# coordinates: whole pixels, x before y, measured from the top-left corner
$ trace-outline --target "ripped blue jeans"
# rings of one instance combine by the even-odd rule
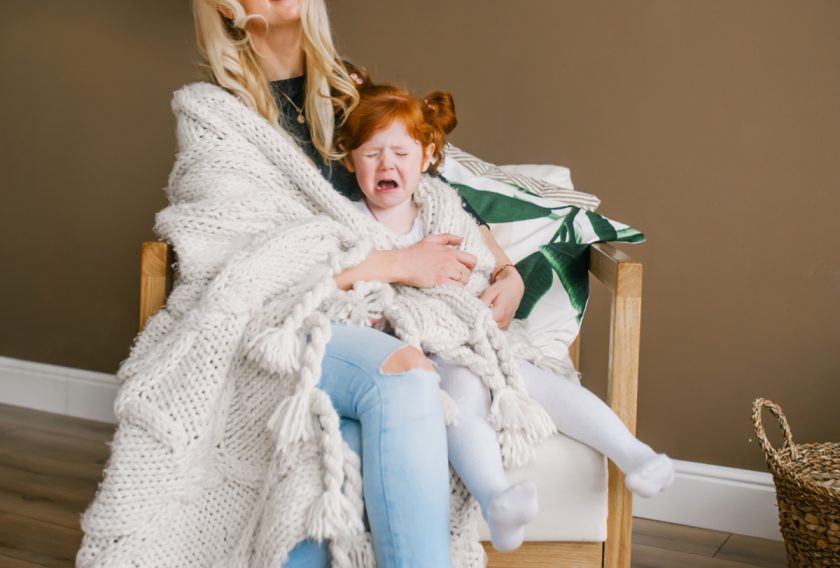
[[[446,433],[439,393],[439,376],[433,371],[417,369],[399,373],[381,373],[381,366],[395,352],[406,345],[402,341],[375,329],[334,323],[322,366],[321,388],[329,394],[341,420],[341,431],[346,442],[361,456],[365,508],[372,536],[377,565],[381,568],[414,567],[447,568],[451,565],[449,525],[449,474]],[[304,540],[293,549],[283,568],[317,568],[330,566],[327,542]]]

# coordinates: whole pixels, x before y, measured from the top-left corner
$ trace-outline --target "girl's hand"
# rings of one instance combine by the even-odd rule
[[[495,282],[483,291],[480,299],[491,308],[494,320],[501,329],[507,329],[511,322],[518,308],[524,294],[525,288],[524,282],[515,267],[510,266],[499,273]]]
[[[472,271],[476,267],[477,259],[474,255],[454,248],[463,241],[463,237],[447,233],[443,233],[426,237],[410,247],[400,252],[399,261],[399,277],[396,281],[403,284],[420,288],[427,288],[448,283],[454,283],[464,286],[468,281]]]

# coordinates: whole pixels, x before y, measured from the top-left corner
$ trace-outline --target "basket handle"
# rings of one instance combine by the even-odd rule
[[[778,461],[778,450],[772,446],[767,437],[762,421],[762,410],[766,407],[778,420],[785,437],[785,441],[782,449],[790,448],[791,454],[791,458],[795,460],[799,458],[797,448],[793,440],[792,433],[785,415],[779,406],[771,401],[763,398],[757,398],[753,404],[753,413],[752,418],[754,427],[760,444],[768,460],[772,457],[773,461]]]

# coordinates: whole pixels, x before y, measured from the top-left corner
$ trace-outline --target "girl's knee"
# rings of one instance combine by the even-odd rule
[[[461,407],[484,409],[490,408],[491,399],[489,390],[480,378],[465,367],[455,366],[447,366],[441,369],[441,388],[447,392]]]

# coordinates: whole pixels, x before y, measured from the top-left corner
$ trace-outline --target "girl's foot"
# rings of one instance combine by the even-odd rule
[[[513,485],[493,498],[487,512],[486,519],[490,530],[491,542],[496,550],[506,552],[517,549],[522,543],[524,539],[524,526],[536,517],[539,510],[537,488],[533,482],[525,480]]]
[[[643,463],[627,475],[625,479],[625,485],[634,493],[642,497],[652,497],[669,487],[674,482],[674,466],[672,460],[664,454],[657,454]]]

